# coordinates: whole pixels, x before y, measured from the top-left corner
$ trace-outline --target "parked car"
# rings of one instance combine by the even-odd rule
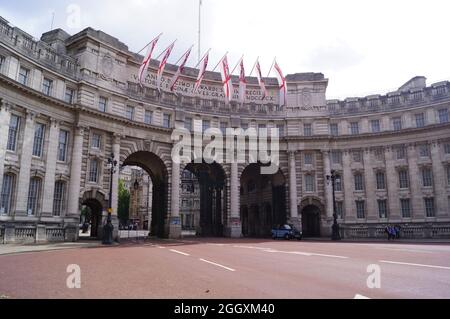
[[[273,239],[282,238],[287,240],[294,239],[301,240],[302,238],[302,232],[297,229],[293,226],[291,225],[286,224],[282,225],[278,225],[272,228],[272,237]]]

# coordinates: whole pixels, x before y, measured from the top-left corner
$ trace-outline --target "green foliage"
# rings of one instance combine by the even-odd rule
[[[125,188],[124,182],[121,180],[119,180],[119,192],[118,197],[119,195],[118,202],[118,217],[121,222],[124,223],[129,219],[129,211],[130,199],[130,195],[129,191]]]

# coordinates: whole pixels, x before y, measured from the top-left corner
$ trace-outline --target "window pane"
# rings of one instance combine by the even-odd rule
[[[152,119],[153,115],[152,117],[153,113],[151,111],[147,110],[145,111],[144,122],[147,124],[152,124]]]
[[[409,187],[409,183],[408,172],[407,170],[400,170],[399,173],[399,187],[403,189]]]
[[[89,178],[89,182],[92,182],[97,183],[98,181],[98,171],[99,167],[98,162],[97,160],[91,160],[90,163]]]
[[[429,217],[434,217],[435,215],[434,202],[434,198],[425,198],[424,200],[425,204],[426,216]]]
[[[402,215],[403,218],[407,218],[411,217],[410,202],[410,200],[408,199],[401,199],[401,203]]]
[[[61,130],[59,135],[58,152],[58,160],[61,161],[65,162],[66,160],[66,154],[67,150],[68,138],[69,133],[67,131]]]
[[[104,97],[99,97],[99,110],[102,112],[106,112],[107,99]]]
[[[449,121],[448,110],[446,109],[442,109],[440,110],[439,111],[439,121],[441,124],[446,123],[450,122]]]
[[[363,201],[356,201],[357,218],[360,219],[366,218],[365,217],[365,202]]]
[[[382,172],[378,172],[376,175],[377,189],[380,190],[384,190],[385,188],[385,174]]]
[[[359,134],[359,123],[357,122],[352,122],[351,125],[351,134],[354,135]]]
[[[425,125],[425,121],[424,114],[422,113],[418,114],[415,115],[416,121],[416,127],[421,128],[419,127],[424,127]]]
[[[74,90],[70,89],[71,88],[66,88],[65,97],[65,102],[71,104],[73,103],[73,100]]]
[[[20,119],[18,116],[12,115],[11,116],[9,128],[8,139],[7,146],[7,150],[14,151],[16,150],[17,139],[20,126]]]
[[[41,157],[42,155],[43,144],[44,140],[45,130],[45,125],[40,123],[36,123],[35,131],[33,148],[32,155],[34,156]]]
[[[56,216],[61,216],[63,211],[64,211],[65,191],[65,183],[62,181],[57,181],[55,184],[54,194],[53,211],[53,215]]]
[[[38,202],[40,198],[41,186],[41,180],[38,178],[32,178],[30,181],[28,197],[27,210],[28,215],[36,215],[38,210]]]
[[[12,199],[14,187],[14,184],[15,180],[14,175],[6,174],[3,177],[3,183],[1,192],[0,203],[0,215],[7,215],[11,213]]]
[[[363,182],[363,178],[362,174],[358,173],[354,175],[355,190],[357,191],[361,191],[364,190]]]
[[[42,93],[46,95],[50,96],[52,91],[53,81],[49,79],[45,78],[44,78],[43,82]]]

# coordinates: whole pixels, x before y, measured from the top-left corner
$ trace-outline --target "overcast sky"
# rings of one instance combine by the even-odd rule
[[[397,0],[358,1],[348,0],[203,0],[202,11],[202,52],[211,47],[210,70],[225,53],[229,50],[229,61],[233,66],[244,53],[247,72],[251,69],[257,56],[260,56],[263,73],[267,72],[275,55],[285,74],[301,72],[322,72],[329,80],[327,98],[341,98],[389,92],[395,90],[412,77],[418,75],[426,76],[429,84],[443,80],[450,80],[450,44],[448,20],[450,0],[407,1]],[[197,44],[198,14],[198,0],[42,0],[36,1],[12,0],[0,0],[0,15],[37,38],[44,32],[50,29],[53,11],[55,13],[54,28],[62,28],[72,35],[88,26],[102,30],[116,37],[129,46],[130,50],[137,52],[156,35],[163,32],[158,51],[162,50],[174,40],[178,39],[176,49],[169,62],[175,62],[190,45]],[[79,24],[73,18],[74,8],[71,4],[75,4],[81,9]],[[197,49],[189,64],[194,67],[197,57]]]

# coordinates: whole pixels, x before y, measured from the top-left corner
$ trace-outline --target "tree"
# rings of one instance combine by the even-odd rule
[[[129,218],[130,193],[126,188],[124,183],[123,180],[119,180],[118,209],[118,217],[122,224],[125,224]]]

